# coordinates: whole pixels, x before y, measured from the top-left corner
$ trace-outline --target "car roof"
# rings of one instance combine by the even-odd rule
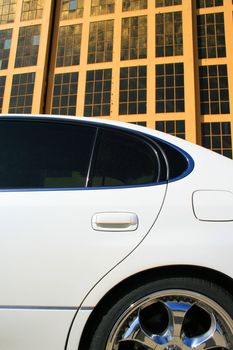
[[[184,140],[163,132],[157,130],[127,122],[116,120],[101,118],[86,117],[74,116],[52,115],[42,114],[3,114],[0,119],[17,120],[27,120],[27,119],[31,121],[35,120],[46,120],[47,122],[62,121],[80,122],[95,125],[101,125],[112,126],[125,129],[126,130],[133,130],[142,133],[150,135],[171,143],[178,146],[188,142]]]

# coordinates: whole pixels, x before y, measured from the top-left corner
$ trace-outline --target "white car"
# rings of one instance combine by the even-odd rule
[[[201,147],[159,132],[138,126],[98,119],[46,116],[11,116],[0,117],[0,349],[9,350],[221,350],[233,350],[233,161]]]

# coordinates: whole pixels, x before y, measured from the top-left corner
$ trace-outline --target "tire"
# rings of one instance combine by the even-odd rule
[[[233,299],[231,295],[223,289],[217,285],[208,281],[196,278],[184,277],[172,277],[148,283],[137,288],[125,295],[112,306],[102,318],[97,326],[90,344],[89,350],[188,350],[192,349],[199,350],[233,350]]]

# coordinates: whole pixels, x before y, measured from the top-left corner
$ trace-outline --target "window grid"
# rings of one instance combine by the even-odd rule
[[[42,18],[43,12],[44,0],[23,0],[21,16],[21,21],[24,21],[38,19]]]
[[[20,28],[18,42],[16,55],[15,66],[16,67],[32,66],[37,64],[37,60],[39,48],[40,34],[40,25],[35,25],[37,26],[30,26],[22,27]]]
[[[90,25],[89,43],[88,48],[88,63],[92,63],[105,62],[112,61],[113,39],[113,32],[114,28],[113,24],[113,20],[107,20],[109,21],[91,22]]]
[[[183,120],[170,120],[168,121],[156,121],[155,128],[160,131],[167,133],[180,138],[185,139],[185,121]]]
[[[225,39],[224,20],[224,13],[215,13],[213,14],[206,14],[197,16],[197,22],[198,44],[198,52],[199,58],[206,58],[225,57],[226,55]]]
[[[85,102],[84,109],[84,116],[109,116],[110,114],[111,93],[111,89],[112,69],[106,69],[104,70],[95,70],[87,71],[86,78]]]
[[[156,0],[156,7],[162,7],[169,6],[180,5],[182,4],[182,0]]]
[[[170,56],[183,55],[183,41],[182,18],[182,11],[176,12],[162,13],[156,14],[156,56],[159,57]]]
[[[82,24],[77,24],[79,25],[76,25],[60,27],[59,34],[56,65],[58,67],[65,66],[78,65],[80,62],[81,36],[82,38]]]
[[[74,72],[76,73],[71,73],[55,74],[53,94],[52,107],[51,113],[57,115],[76,115],[77,92],[78,86],[78,73]]]
[[[205,115],[206,114],[225,114],[230,113],[229,96],[228,86],[227,65],[212,65],[208,66],[199,66],[200,86],[200,96],[201,110],[201,114]]]
[[[146,58],[147,56],[147,16],[140,16],[138,17],[130,17],[122,19],[122,27],[121,50],[121,60],[135,59]]]
[[[230,122],[214,122],[210,123],[202,123],[201,127],[202,133],[202,146],[203,146],[214,151],[227,157],[232,158],[232,151],[231,126]]]
[[[107,14],[112,13],[114,13],[115,7],[115,0],[92,0],[91,5],[91,15],[94,16]]]
[[[145,121],[139,121],[135,122],[129,122],[130,124],[139,125],[137,126],[142,126],[146,127],[147,126],[147,122]]]
[[[146,113],[147,87],[147,66],[133,66],[135,67],[120,68],[120,96],[119,113],[120,115],[137,114],[142,114]]]
[[[123,0],[122,7],[122,11],[132,11],[142,9],[146,9],[147,7],[147,0]]]
[[[84,4],[84,0],[62,0],[61,13],[61,20],[63,20],[79,18],[83,17]]]
[[[218,6],[222,6],[223,4],[223,0],[196,0],[196,7],[198,8],[213,7]]]
[[[170,64],[162,64],[156,65],[156,113],[185,112],[184,95],[184,68],[183,63],[172,63]]]
[[[2,109],[4,94],[5,88],[6,76],[0,76],[0,113],[2,113]]]
[[[16,9],[16,1],[18,0],[5,0],[0,2],[0,24],[9,23],[14,21]]]
[[[12,31],[12,29],[6,29],[8,30],[4,30],[0,31],[0,70],[9,68],[8,67],[8,63],[11,45]]]
[[[26,113],[31,113],[32,104],[35,79],[35,73],[27,73],[23,74],[18,74],[13,76],[13,79],[11,93],[9,109],[9,113],[21,113],[19,114]]]

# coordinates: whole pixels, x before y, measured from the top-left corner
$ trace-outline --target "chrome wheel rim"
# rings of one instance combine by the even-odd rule
[[[228,350],[233,349],[233,320],[229,315],[221,306],[211,299],[201,294],[185,290],[174,289],[159,292],[151,294],[139,300],[133,304],[119,317],[114,326],[107,341],[105,350],[188,350],[192,349],[199,350]]]

